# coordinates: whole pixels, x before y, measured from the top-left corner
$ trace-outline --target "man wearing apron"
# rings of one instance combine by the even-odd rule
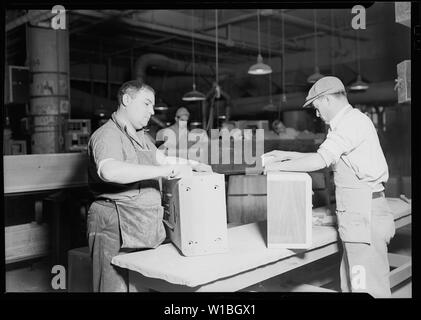
[[[90,138],[88,150],[89,159],[88,172],[90,188],[95,198],[89,209],[87,225],[88,241],[93,263],[93,291],[98,292],[127,292],[127,271],[111,264],[112,258],[119,254],[141,249],[156,248],[165,240],[166,235],[162,220],[163,216],[159,179],[163,177],[177,178],[192,171],[212,171],[210,166],[193,161],[180,159],[179,164],[171,164],[170,158],[159,151],[145,133],[144,129],[154,112],[153,108],[155,101],[153,89],[139,80],[123,83],[118,93],[118,110],[112,114],[111,119],[95,131]]]
[[[314,84],[310,90],[303,107],[312,106],[316,109],[316,114],[330,126],[326,139],[320,146],[316,153],[308,153],[273,151],[263,155],[264,159],[265,171],[274,170],[311,172],[333,165],[336,200],[336,211],[338,222],[338,230],[343,246],[343,253],[340,270],[341,286],[342,292],[366,292],[375,297],[390,297],[389,266],[387,254],[387,246],[395,231],[394,219],[384,194],[384,185],[388,179],[388,167],[380,145],[376,130],[370,119],[364,114],[350,105],[347,99],[345,88],[341,80],[335,77],[328,76],[321,79]]]

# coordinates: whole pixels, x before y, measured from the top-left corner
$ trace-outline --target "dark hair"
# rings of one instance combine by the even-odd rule
[[[155,92],[153,88],[143,82],[143,80],[139,79],[138,80],[134,80],[128,81],[122,84],[117,93],[118,105],[119,105],[123,104],[122,99],[124,94],[129,94],[133,98],[134,94],[141,90],[145,90],[146,89],[150,91],[154,94],[155,94]]]

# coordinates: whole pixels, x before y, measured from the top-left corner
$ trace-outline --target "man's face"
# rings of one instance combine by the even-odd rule
[[[329,100],[326,96],[322,96],[314,101],[313,102],[312,104],[316,111],[316,116],[321,118],[325,123],[328,123],[329,120],[328,115]]]
[[[132,94],[132,98],[127,94],[122,98],[127,100],[126,107],[128,118],[134,128],[138,130],[146,126],[149,122],[150,118],[154,113],[154,109],[155,99],[154,94],[150,90],[146,89],[141,89],[136,93]]]

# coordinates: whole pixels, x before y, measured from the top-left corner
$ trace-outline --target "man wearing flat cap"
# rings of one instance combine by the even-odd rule
[[[303,107],[315,107],[316,115],[329,125],[329,130],[326,139],[315,153],[305,153],[282,151],[273,151],[263,155],[266,172],[272,170],[309,172],[332,166],[334,173],[334,177],[336,200],[336,212],[338,223],[338,230],[343,246],[343,253],[340,270],[341,286],[342,292],[366,292],[375,297],[390,297],[389,266],[386,247],[395,233],[395,228],[393,216],[384,195],[384,186],[388,179],[388,167],[374,126],[370,119],[363,113],[351,106],[348,101],[345,88],[341,80],[335,77],[329,76],[320,79],[310,89]]]

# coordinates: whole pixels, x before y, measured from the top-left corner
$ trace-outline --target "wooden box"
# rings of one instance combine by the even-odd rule
[[[229,180],[227,201],[228,217],[228,223],[238,223],[243,224],[266,220],[267,203],[266,190],[266,186],[267,184],[265,175],[230,175]]]
[[[223,174],[209,173],[195,173],[190,177],[186,177],[181,179],[163,180],[162,186],[163,192],[164,222],[166,226],[167,233],[175,246],[179,248],[183,255],[188,256],[202,255],[226,252],[228,250],[227,235],[226,198],[225,197],[225,182]]]
[[[395,22],[398,23],[402,24],[410,28],[411,26],[411,2],[395,2]]]
[[[267,244],[268,248],[306,249],[310,247],[312,242],[312,181],[310,177],[307,173],[273,172],[267,172]]]
[[[404,60],[397,65],[397,74],[398,80],[399,82],[397,87],[398,97],[398,103],[404,103],[411,102],[411,60]]]

